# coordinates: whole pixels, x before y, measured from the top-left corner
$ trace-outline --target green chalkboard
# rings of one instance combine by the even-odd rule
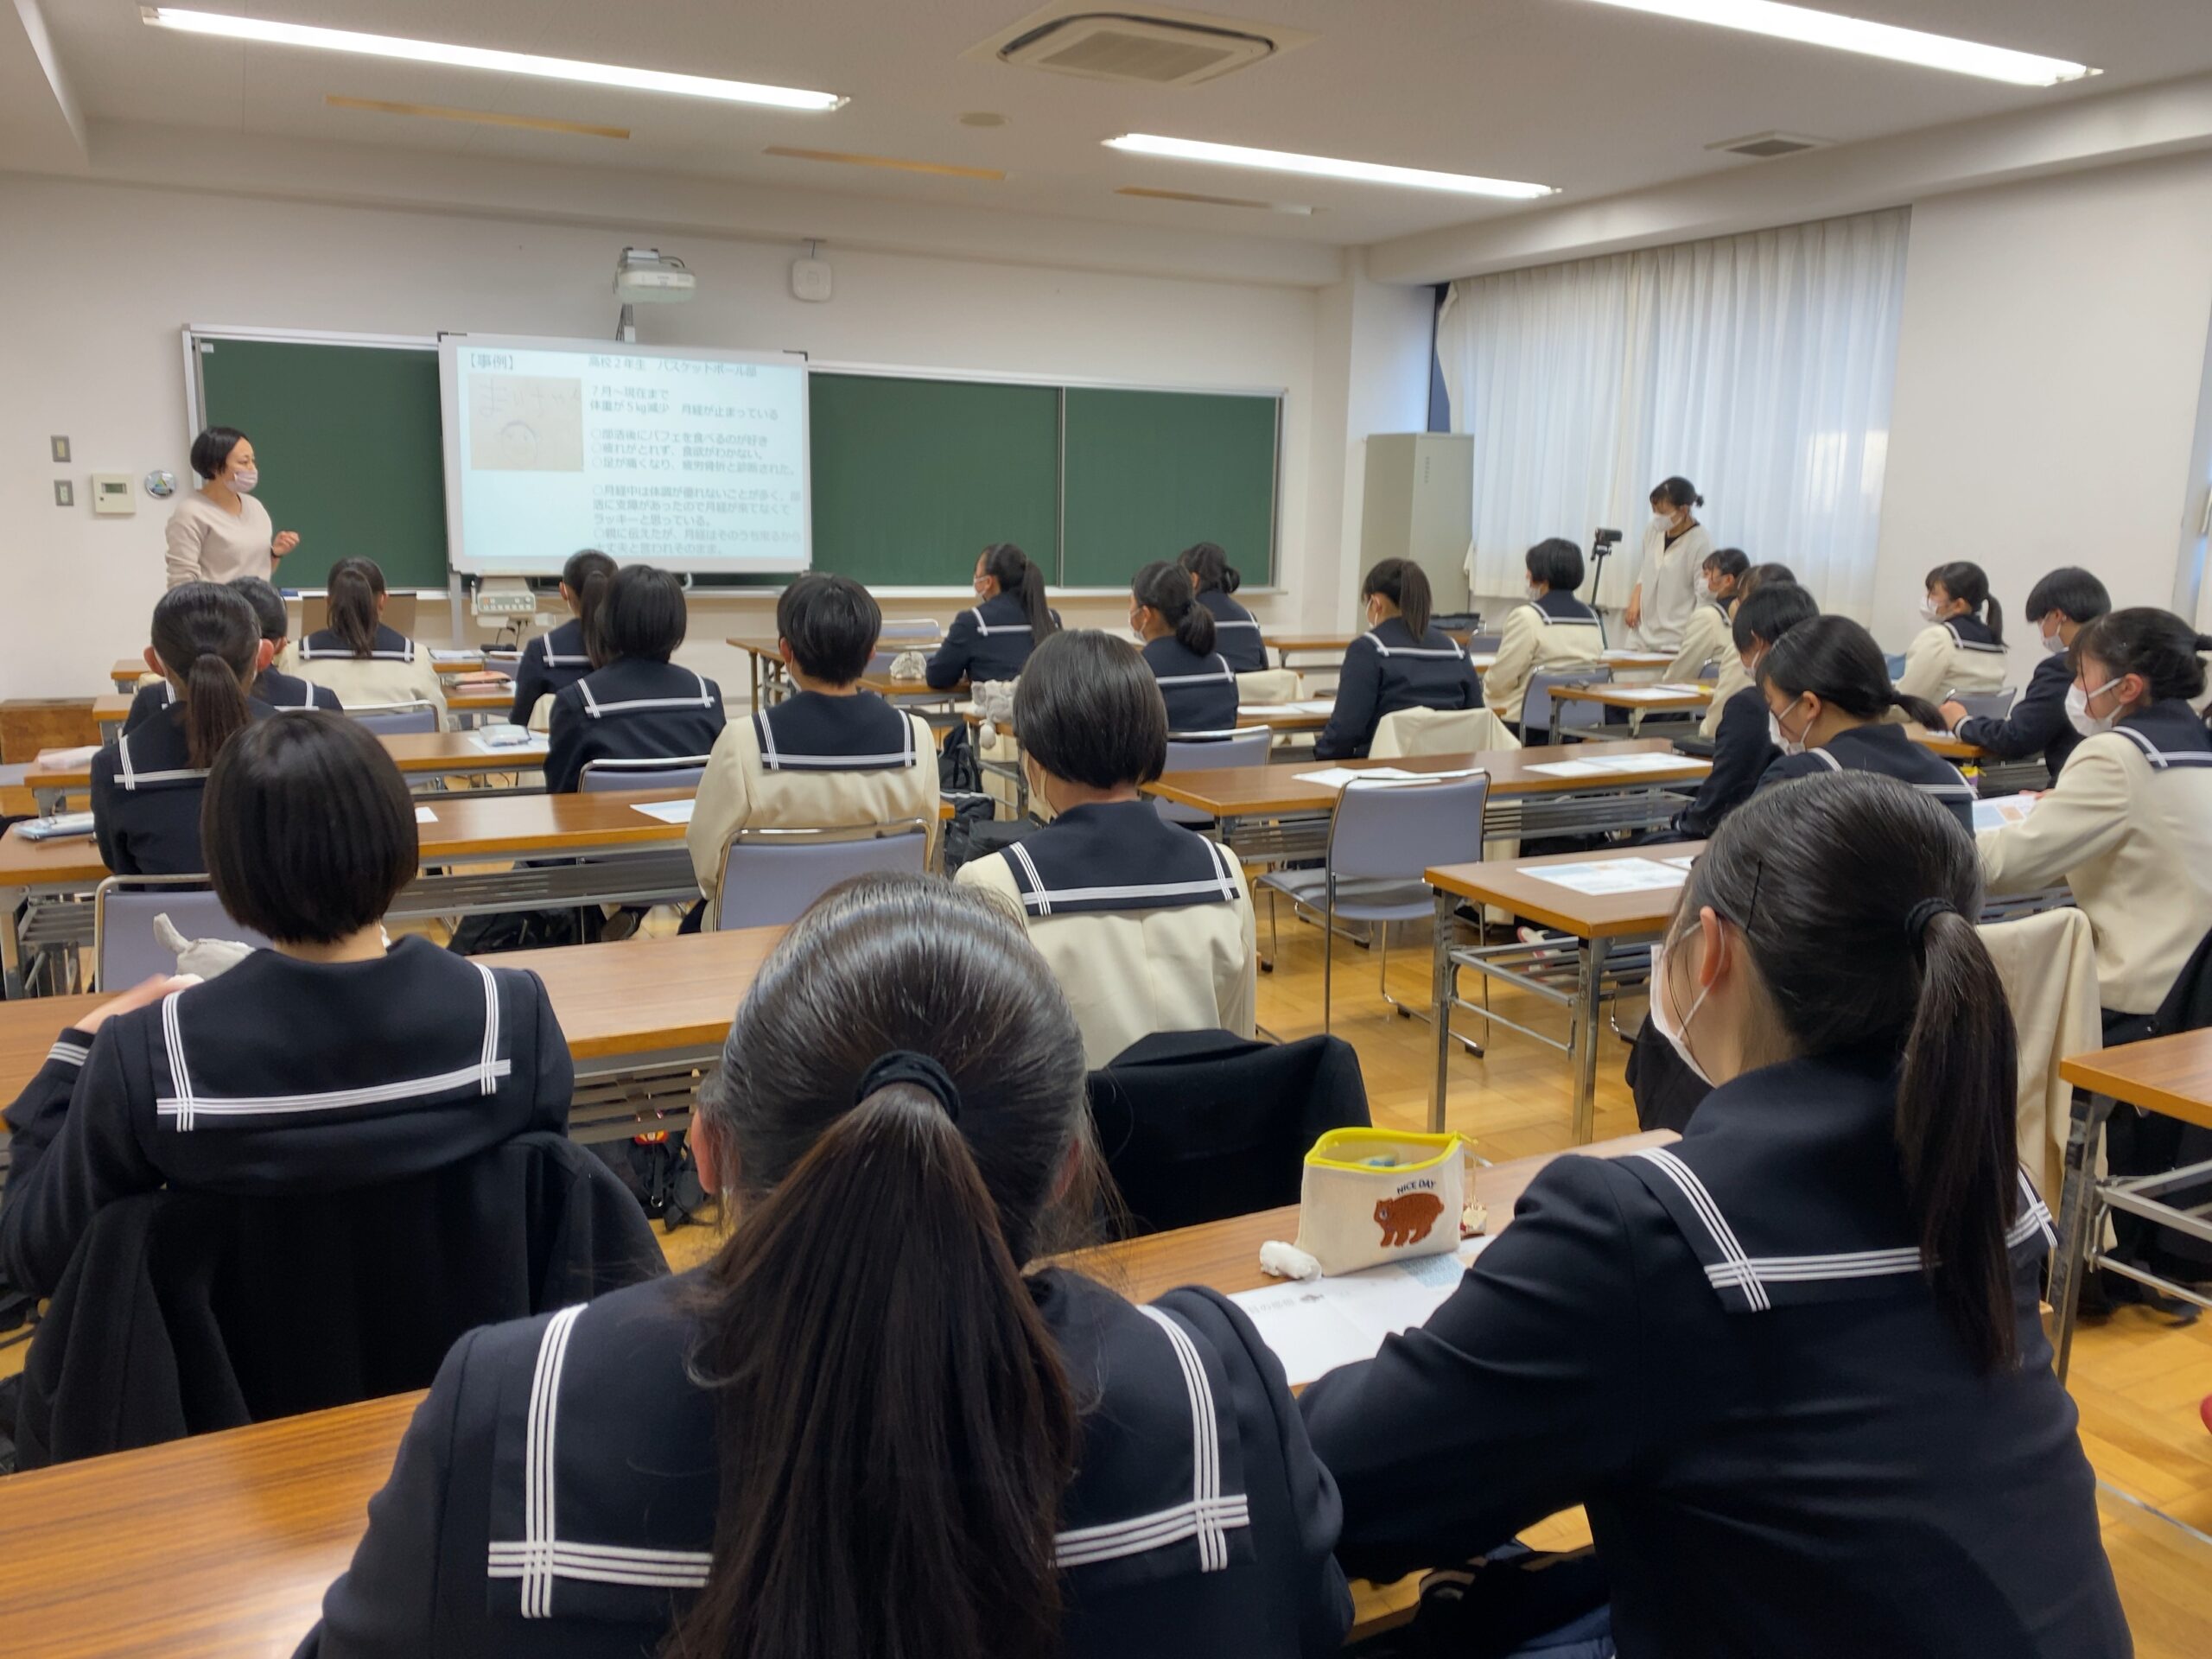
[[[989,543],[1011,540],[1052,570],[1058,534],[1058,388],[816,372],[809,381],[813,566],[874,584],[965,587],[977,555]]]
[[[207,423],[235,427],[251,438],[263,481],[257,492],[278,530],[297,530],[301,543],[282,563],[277,579],[284,588],[320,587],[333,563],[345,556],[372,557],[394,588],[444,588],[448,583],[447,532],[437,360],[435,350],[275,340],[202,339],[198,343],[202,404]]]
[[[1170,558],[1195,541],[1220,543],[1248,586],[1262,586],[1271,576],[1274,535],[1279,399],[1273,397],[1070,388],[1066,393],[1065,550],[1062,583],[1070,587],[1118,587],[1150,560]]]

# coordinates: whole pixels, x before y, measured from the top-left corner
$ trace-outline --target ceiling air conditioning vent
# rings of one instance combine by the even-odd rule
[[[1158,14],[1075,12],[1027,27],[996,45],[995,55],[1007,63],[1093,79],[1156,86],[1188,86],[1215,79],[1274,54],[1281,48],[1276,40],[1250,26],[1232,26],[1219,21],[1199,22]]]
[[[1707,145],[1707,149],[1736,154],[1757,159],[1771,159],[1829,146],[1834,141],[1802,135],[1771,131]]]

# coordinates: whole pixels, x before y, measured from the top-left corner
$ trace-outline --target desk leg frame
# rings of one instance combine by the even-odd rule
[[[2101,1205],[2094,1200],[2095,1171],[2113,1103],[2109,1097],[2075,1092],[2065,1158],[2058,1244],[2054,1259],[2050,1297],[2057,1318],[2056,1376],[2063,1385],[2067,1376],[2082,1279],[2091,1254],[2092,1229],[2101,1226]]]
[[[1450,1052],[1452,1039],[1450,1024],[1456,974],[1451,957],[1452,929],[1457,903],[1452,894],[1440,889],[1433,891],[1434,908],[1432,979],[1432,1023],[1434,1045],[1434,1071],[1428,1128],[1433,1134],[1444,1132]]]
[[[1597,935],[1580,942],[1579,982],[1571,1039],[1571,1064],[1573,1073],[1572,1135],[1575,1145],[1589,1144],[1594,1138],[1594,1094],[1604,969],[1611,942],[1605,935]]]

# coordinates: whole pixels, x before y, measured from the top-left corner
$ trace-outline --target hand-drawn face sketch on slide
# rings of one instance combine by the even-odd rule
[[[582,381],[573,378],[480,372],[470,375],[470,466],[486,471],[582,472],[584,467]]]

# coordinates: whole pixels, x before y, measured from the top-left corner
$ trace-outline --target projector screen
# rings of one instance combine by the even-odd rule
[[[575,550],[596,546],[616,559],[696,573],[783,574],[806,569],[810,559],[809,432],[805,365],[788,357],[583,341],[449,334],[438,344],[450,564],[454,569],[488,575],[552,575]]]

